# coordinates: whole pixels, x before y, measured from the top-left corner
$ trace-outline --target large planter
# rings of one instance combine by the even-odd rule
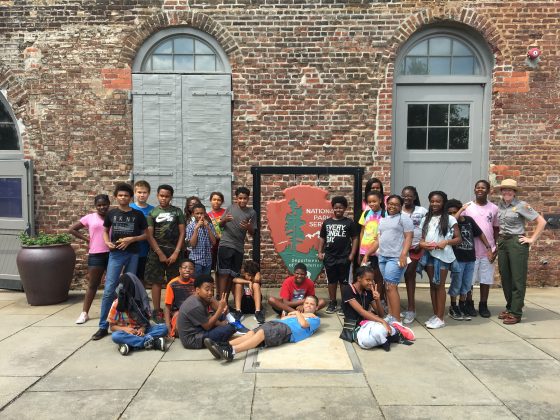
[[[21,250],[18,252],[16,261],[22,284],[26,294],[27,300],[30,305],[48,305],[60,303],[68,299],[68,295],[73,276],[76,259],[75,250],[68,244],[60,244],[56,245],[36,246],[22,246]]]

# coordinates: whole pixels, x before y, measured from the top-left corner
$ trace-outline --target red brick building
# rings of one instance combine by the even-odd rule
[[[406,184],[418,185],[425,205],[428,189],[444,189],[451,196],[468,199],[475,180],[485,177],[495,184],[505,177],[516,178],[525,191],[520,195],[545,215],[560,213],[559,129],[560,5],[553,1],[437,1],[213,0],[31,1],[0,1],[0,159],[5,172],[24,173],[22,159],[32,160],[34,200],[27,215],[25,203],[15,210],[19,225],[10,220],[11,214],[0,215],[0,228],[5,246],[13,246],[13,232],[31,215],[38,230],[61,231],[90,209],[93,195],[110,191],[116,181],[145,178],[154,184],[166,181],[178,187],[177,202],[194,193],[205,197],[210,190],[219,188],[229,194],[230,185],[252,184],[250,168],[256,165],[365,167],[366,177],[381,177],[388,190],[398,191]],[[558,231],[548,228],[532,251],[530,279],[533,285],[559,285]],[[316,185],[351,196],[350,177],[272,176],[263,178],[263,199],[280,198],[282,188],[300,183]],[[262,254],[267,279],[277,281],[281,276],[263,217]],[[526,60],[528,50],[535,47],[543,51],[537,62]],[[83,273],[83,257],[77,271]]]

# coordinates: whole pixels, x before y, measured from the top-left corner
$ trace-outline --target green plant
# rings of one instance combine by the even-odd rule
[[[36,236],[30,236],[26,233],[22,232],[19,236],[22,246],[46,246],[51,245],[70,244],[72,240],[72,236],[66,233],[58,234],[52,234],[40,233]]]

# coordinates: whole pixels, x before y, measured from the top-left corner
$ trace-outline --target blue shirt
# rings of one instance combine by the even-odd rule
[[[192,247],[190,252],[189,257],[196,264],[205,267],[210,267],[212,263],[212,246],[207,229],[201,227],[198,231],[197,243],[195,247]],[[190,241],[194,233],[197,222],[193,221],[188,224],[185,237],[187,242]],[[209,222],[208,227],[216,238],[216,233],[213,225]]]
[[[150,249],[149,241],[145,240],[147,241],[142,241],[138,243],[139,247],[139,257],[146,257]],[[135,203],[131,203],[130,206],[134,209],[141,211],[146,219],[147,217],[150,212],[154,207],[154,206],[148,204],[147,207],[140,207]]]
[[[292,317],[288,318],[285,318],[277,321],[283,323],[287,325],[290,329],[292,334],[291,335],[290,342],[298,342],[303,340],[309,337],[319,328],[320,324],[320,318],[316,317],[306,318],[309,325],[309,328],[302,328],[298,321],[297,317]]]

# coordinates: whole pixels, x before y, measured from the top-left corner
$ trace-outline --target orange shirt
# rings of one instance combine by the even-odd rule
[[[171,306],[172,311],[175,311],[179,309],[181,305],[188,297],[194,293],[194,278],[190,277],[187,281],[183,281],[179,276],[169,281],[166,289],[165,304]]]

